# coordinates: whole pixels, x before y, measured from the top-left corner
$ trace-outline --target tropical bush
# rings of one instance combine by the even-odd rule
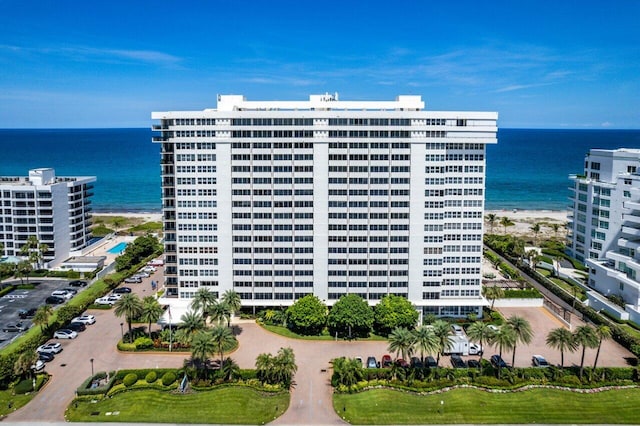
[[[123,380],[123,383],[125,387],[130,387],[134,385],[138,380],[138,379],[137,375],[133,373],[130,373],[126,375]]]
[[[155,371],[150,371],[145,377],[145,381],[148,383],[154,383],[157,379],[157,375]]]
[[[164,386],[168,386],[172,384],[176,381],[176,377],[177,378],[175,373],[171,371],[167,372],[162,376],[161,381]]]

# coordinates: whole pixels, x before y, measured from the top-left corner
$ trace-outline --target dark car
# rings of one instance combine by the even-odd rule
[[[127,287],[120,287],[113,290],[114,295],[115,294],[121,294],[130,293],[132,292],[131,288]]]
[[[543,356],[539,355],[533,355],[532,360],[532,365],[536,367],[545,368],[549,367],[550,365],[546,359]]]
[[[455,355],[451,355],[451,363],[454,368],[466,368],[467,366],[466,362],[459,356],[461,355],[457,355],[453,354]]]
[[[32,318],[37,310],[37,308],[32,308],[27,310],[23,309],[19,310],[18,314],[19,318],[23,319]]]
[[[81,332],[86,330],[86,326],[82,323],[78,322],[70,322],[66,328],[77,332]]]
[[[508,367],[508,366],[504,360],[502,359],[500,355],[492,355],[490,359],[491,364],[496,368],[504,368]]]
[[[38,352],[38,359],[44,362],[49,362],[53,360],[54,359],[54,355],[53,353],[43,352]]]
[[[87,284],[87,282],[79,280],[74,280],[76,281],[70,281],[68,285],[72,287],[85,287]]]
[[[429,368],[435,368],[437,367],[437,363],[436,359],[431,356],[427,356],[425,359],[425,366]]]
[[[420,358],[413,356],[415,357],[411,357],[410,362],[411,367],[416,368],[423,368],[424,366],[424,365]]]
[[[366,367],[369,368],[379,368],[380,364],[378,363],[377,362],[375,357],[371,356],[367,358],[367,362]]]
[[[409,364],[406,362],[407,361],[401,358],[399,358],[395,360],[395,364],[400,367],[405,368],[409,367]]]
[[[381,361],[381,365],[383,368],[387,368],[392,366],[392,359],[390,355],[386,354],[382,357]]]
[[[65,299],[61,297],[55,296],[50,296],[45,299],[45,303],[48,304],[61,304],[65,302]]]
[[[478,368],[480,367],[480,363],[478,360],[472,359],[467,362],[468,368]]]
[[[9,324],[3,327],[2,331],[4,332],[8,332],[12,333],[19,332],[26,330],[26,327],[20,322],[12,324]]]

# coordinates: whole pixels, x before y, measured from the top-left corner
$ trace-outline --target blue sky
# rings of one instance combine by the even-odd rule
[[[149,127],[151,111],[212,108],[217,94],[244,94],[249,100],[306,100],[311,93],[338,92],[343,100],[392,100],[399,94],[421,94],[429,110],[486,110],[500,112],[500,127],[549,128],[640,128],[640,0],[592,1],[390,1],[192,1],[58,1],[0,0],[0,128]]]

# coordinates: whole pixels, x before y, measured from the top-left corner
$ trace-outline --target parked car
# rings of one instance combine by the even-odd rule
[[[476,343],[470,342],[469,345],[469,355],[482,355],[483,351],[482,346]]]
[[[72,295],[76,295],[78,293],[78,289],[74,288],[65,288],[61,290],[71,294]]]
[[[51,296],[58,297],[62,298],[67,300],[73,297],[73,294],[63,290],[56,290],[51,293]]]
[[[53,335],[53,338],[58,339],[73,339],[77,337],[77,332],[74,331],[69,329],[62,329],[55,331]]]
[[[415,357],[411,357],[410,362],[411,367],[416,368],[423,368],[424,366],[424,365],[420,358],[413,356]]]
[[[104,296],[95,300],[93,304],[102,305],[114,305],[120,298],[121,297],[115,297],[120,295],[110,295],[108,296]]]
[[[44,362],[49,362],[53,360],[54,359],[54,355],[53,353],[45,352],[37,352],[38,356],[38,359]]]
[[[85,324],[79,322],[75,322],[71,321],[66,327],[68,329],[77,332],[81,332],[86,330],[86,328]]]
[[[551,366],[548,362],[543,356],[539,355],[533,355],[532,360],[532,364],[534,367],[538,367],[545,368]]]
[[[85,287],[87,284],[87,282],[79,280],[70,281],[68,285],[74,287]]]
[[[146,266],[141,269],[141,272],[146,272],[150,274],[151,274],[157,271],[157,268],[153,266]]]
[[[95,323],[96,321],[95,316],[93,315],[92,315],[87,314],[76,317],[75,317],[70,321],[81,323],[86,325],[90,325]]]
[[[455,324],[451,324],[451,328],[452,332],[456,335],[463,335],[464,333],[464,329],[459,325]]]
[[[425,366],[428,368],[435,368],[437,367],[437,363],[436,359],[431,356],[427,356],[425,359]]]
[[[355,357],[354,359],[359,362],[360,365],[364,367],[363,359],[360,357]]]
[[[491,364],[496,368],[504,368],[508,367],[507,363],[501,358],[501,356],[496,354],[491,356],[490,359]]]
[[[380,366],[381,365],[377,362],[375,357],[371,356],[370,355],[367,359],[367,363],[366,367],[369,368],[379,368]]]
[[[39,353],[45,353],[56,354],[62,351],[63,349],[60,343],[54,342],[50,342],[42,345],[35,350]]]
[[[144,271],[140,271],[133,276],[137,276],[141,278],[146,278],[150,277],[150,274],[148,272]]]
[[[13,333],[25,331],[27,327],[24,326],[23,323],[19,322],[18,323],[14,323],[6,325],[2,329],[3,332],[8,332]]]
[[[65,302],[67,300],[66,299],[61,297],[55,296],[50,296],[45,299],[45,303],[48,304],[61,304]]]
[[[143,280],[139,277],[132,276],[125,279],[124,280],[125,283],[141,283],[142,281]]]
[[[499,329],[499,327],[495,325],[491,324],[487,325],[487,327],[490,331],[494,333],[498,331]]]
[[[33,308],[26,310],[27,309],[23,309],[19,310],[18,314],[19,318],[23,319],[32,318],[37,310],[37,308]]]
[[[466,362],[459,355],[453,354],[455,355],[451,355],[451,363],[454,368],[466,368],[467,366]]]
[[[381,367],[383,368],[387,368],[392,366],[392,359],[390,355],[386,354],[382,356],[381,363]]]
[[[34,363],[31,367],[32,370],[37,372],[43,370],[45,366],[45,362],[39,359],[38,359],[35,364]]]
[[[405,368],[409,367],[409,365],[406,360],[403,359],[403,358],[399,358],[395,360],[395,364],[400,367]]]
[[[480,363],[478,360],[472,359],[467,362],[468,369],[469,368],[478,368],[480,367]]]
[[[122,294],[131,293],[132,291],[130,287],[120,287],[113,290],[113,294]]]

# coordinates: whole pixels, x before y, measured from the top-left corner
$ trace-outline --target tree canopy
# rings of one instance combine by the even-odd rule
[[[327,317],[327,308],[317,296],[310,294],[303,297],[298,300],[286,310],[287,324],[288,328],[297,333],[305,335],[319,335],[322,331],[326,323]]]
[[[401,296],[391,295],[387,295],[381,299],[379,303],[374,308],[374,329],[377,334],[387,336],[396,328],[402,328],[413,329],[417,322],[419,315],[417,311],[410,301]]]
[[[372,329],[373,321],[373,310],[363,298],[354,294],[350,294],[341,297],[333,306],[328,315],[327,324],[332,335],[336,333],[340,336],[353,337],[368,337]]]

